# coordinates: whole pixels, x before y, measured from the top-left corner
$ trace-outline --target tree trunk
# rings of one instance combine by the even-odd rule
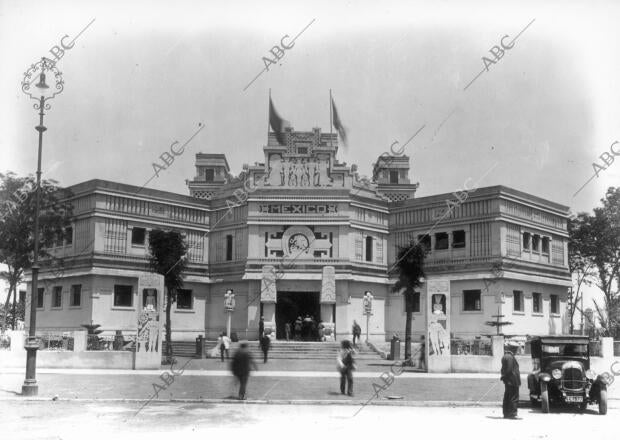
[[[16,299],[17,287],[16,285],[13,289],[13,294],[12,313],[12,330],[15,330],[16,320],[17,320],[16,313]],[[9,294],[10,296],[10,291]]]
[[[171,344],[171,320],[170,313],[171,315],[172,294],[171,289],[167,287],[166,315],[165,332],[166,332],[165,336],[166,344],[166,353],[167,361],[171,362],[172,358],[173,352]]]
[[[13,290],[17,286],[13,286],[12,279],[9,279],[9,290],[7,294],[7,296],[4,307],[4,319],[3,326],[8,329],[9,321],[9,309],[11,294]]]
[[[412,314],[411,307],[407,307],[406,314],[405,342],[405,356],[404,354],[405,359],[408,364],[412,361],[410,359],[411,357],[411,348],[412,318]]]

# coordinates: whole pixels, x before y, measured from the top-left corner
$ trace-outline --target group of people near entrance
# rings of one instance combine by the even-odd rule
[[[324,339],[323,330],[323,325],[317,322],[313,316],[307,313],[304,318],[300,316],[292,323],[286,322],[284,326],[285,332],[285,338],[289,342],[292,336],[295,341],[321,341]]]

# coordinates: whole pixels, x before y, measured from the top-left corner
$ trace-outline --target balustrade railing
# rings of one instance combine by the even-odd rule
[[[466,339],[459,339],[451,339],[451,355],[471,355],[492,356],[492,346],[490,338]]]

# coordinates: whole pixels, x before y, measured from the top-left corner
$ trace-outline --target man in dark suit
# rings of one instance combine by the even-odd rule
[[[519,365],[514,355],[518,346],[517,342],[508,341],[505,347],[505,353],[501,361],[502,365],[501,370],[501,379],[504,383],[505,387],[505,391],[503,401],[503,417],[513,419],[517,418],[519,391],[519,386],[521,385]]]
[[[262,337],[264,332],[264,324],[265,326],[264,320],[264,316],[261,316],[259,322],[259,326],[258,330],[259,332],[258,337],[259,341]]]
[[[248,349],[248,346],[246,342],[241,342],[239,348],[234,355],[231,364],[231,368],[233,375],[239,380],[239,400],[245,400],[245,393],[251,367],[257,370],[257,368],[252,356]]]

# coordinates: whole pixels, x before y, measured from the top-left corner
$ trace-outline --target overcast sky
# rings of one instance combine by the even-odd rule
[[[358,164],[361,174],[370,174],[371,163],[396,140],[402,144],[423,125],[421,133],[405,148],[411,159],[411,179],[420,183],[419,196],[456,191],[469,178],[483,186],[502,184],[564,204],[574,211],[591,210],[610,186],[620,183],[620,158],[574,197],[575,191],[593,175],[592,163],[620,137],[618,122],[620,113],[618,6],[611,2],[587,2],[441,1],[425,2],[355,1],[261,2],[135,1],[69,2],[0,0],[0,170],[26,174],[35,172],[38,116],[20,86],[24,71],[57,44],[65,34],[73,37],[95,19],[58,63],[65,81],[65,91],[54,99],[45,121],[43,175],[67,186],[96,177],[141,186],[153,175],[152,163],[175,141],[185,142],[203,122],[205,126],[170,167],[150,183],[148,187],[187,194],[185,179],[194,177],[194,153],[225,153],[235,175],[244,164],[263,160],[262,147],[266,142],[269,88],[278,111],[300,131],[317,126],[329,132],[329,88],[351,139],[347,150],[340,149],[340,161]],[[244,92],[244,87],[265,67],[262,60],[284,35],[294,36],[311,23],[277,64],[261,74]],[[464,90],[468,83],[485,68],[482,59],[507,34],[506,44],[529,24],[509,51]]]

